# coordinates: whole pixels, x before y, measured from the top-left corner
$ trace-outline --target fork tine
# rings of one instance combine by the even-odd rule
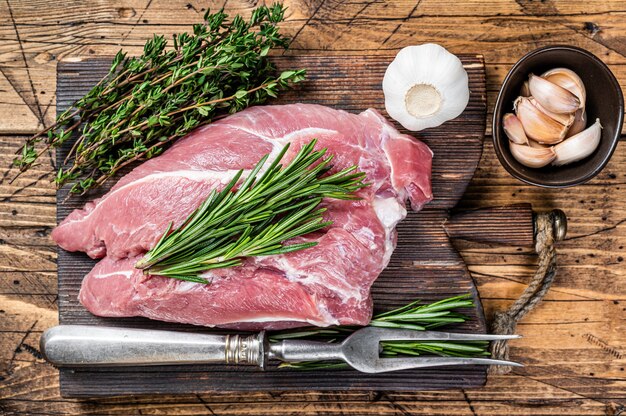
[[[520,335],[503,335],[481,334],[454,333],[431,331],[420,331],[384,328],[372,328],[376,330],[372,335],[378,336],[381,341],[399,341],[408,340],[435,341],[483,341],[506,340],[520,338]]]
[[[522,364],[510,361],[500,360],[485,358],[468,358],[446,357],[404,357],[400,358],[380,358],[374,365],[371,372],[379,373],[407,369],[422,368],[442,366],[473,365],[507,365],[511,366],[522,367]]]

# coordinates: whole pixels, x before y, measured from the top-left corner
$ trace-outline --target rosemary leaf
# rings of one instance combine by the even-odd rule
[[[363,173],[355,171],[356,167],[351,167],[332,175],[323,176],[329,171],[332,156],[326,156],[327,149],[314,150],[317,141],[315,139],[303,146],[292,161],[283,167],[280,163],[288,148],[288,143],[266,168],[268,156],[263,156],[247,177],[243,178],[243,171],[239,171],[221,192],[212,191],[200,207],[187,218],[180,227],[172,230],[170,225],[158,242],[135,266],[144,270],[146,274],[163,276],[198,282],[203,272],[213,269],[237,266],[247,257],[277,255],[314,247],[317,242],[303,242],[285,243],[293,239],[323,229],[333,223],[323,221],[324,208],[320,209],[319,205],[323,198],[356,199],[354,192],[366,186]]]

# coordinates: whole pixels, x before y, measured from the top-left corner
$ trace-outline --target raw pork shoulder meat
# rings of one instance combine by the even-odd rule
[[[426,145],[398,131],[377,112],[371,109],[357,115],[317,105],[296,104],[281,106],[254,107],[196,130],[180,140],[162,155],[146,162],[121,179],[106,195],[71,213],[52,233],[53,240],[68,251],[83,251],[93,258],[103,258],[84,279],[79,297],[82,304],[95,315],[120,317],[141,316],[159,320],[244,329],[281,328],[309,325],[325,326],[337,324],[366,325],[371,318],[372,302],[369,291],[372,284],[388,263],[396,242],[395,225],[406,216],[405,201],[410,200],[413,209],[418,210],[432,198],[430,183],[432,153]],[[223,187],[237,170],[252,168],[264,154],[275,155],[287,142],[291,143],[286,162],[314,137],[318,139],[318,148],[326,147],[334,156],[334,170],[357,164],[371,186],[359,191],[359,201],[324,200],[328,210],[325,217],[334,223],[329,229],[302,239],[319,242],[316,247],[283,255],[247,259],[241,267],[215,270],[202,275],[212,283],[205,285],[161,277],[145,277],[133,264],[153,246],[171,221],[178,226],[206,197],[212,189]]]

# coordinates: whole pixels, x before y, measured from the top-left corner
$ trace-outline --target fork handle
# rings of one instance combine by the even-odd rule
[[[286,362],[315,361],[336,360],[346,361],[343,353],[341,344],[301,340],[284,340],[280,342],[270,344],[269,359],[277,359]]]
[[[58,366],[84,367],[89,366],[145,366],[202,363],[253,364],[263,368],[267,359],[267,346],[264,332],[249,336],[208,334],[153,330],[73,325],[62,325],[51,328],[44,332],[40,341],[41,351],[48,361]]]

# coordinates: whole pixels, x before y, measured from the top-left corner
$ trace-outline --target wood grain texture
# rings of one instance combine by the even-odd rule
[[[61,58],[112,54],[122,47],[135,54],[152,33],[181,32],[200,20],[205,7],[220,7],[225,1],[171,0],[34,1],[0,0],[0,101],[10,103],[0,111],[0,235],[0,415],[127,415],[150,414],[185,415],[451,415],[527,415],[531,414],[604,415],[623,414],[626,403],[625,315],[626,289],[626,192],[626,146],[621,142],[607,168],[589,184],[564,190],[545,190],[514,181],[500,166],[487,137],[480,165],[460,204],[461,210],[531,201],[535,210],[563,209],[568,215],[568,239],[559,245],[559,272],[546,300],[517,327],[524,338],[512,343],[512,356],[527,361],[527,367],[508,376],[490,377],[484,388],[434,392],[230,393],[202,395],[133,397],[96,400],[63,399],[59,395],[58,372],[33,354],[42,330],[57,323],[55,248],[47,235],[55,222],[55,192],[49,181],[51,158],[10,185],[6,180],[6,166],[27,132],[35,131],[39,106],[49,124],[55,112],[56,64]],[[525,53],[546,44],[564,43],[585,47],[609,64],[623,88],[626,84],[624,2],[619,0],[497,0],[448,2],[441,0],[353,1],[285,0],[289,9],[285,29],[297,36],[297,53],[306,53],[314,46],[327,54],[389,54],[406,45],[437,40],[454,53],[477,51],[485,55],[489,109],[508,69]],[[495,310],[502,310],[521,293],[534,270],[535,258],[530,248],[488,245],[455,241],[477,284],[487,317]],[[227,12],[248,13],[256,2],[247,0],[227,0]],[[316,38],[324,30],[323,42]]]
[[[455,213],[443,225],[448,235],[454,239],[461,239],[484,243],[492,243],[513,246],[521,246],[530,247],[534,245],[535,230],[534,223],[534,214],[530,204],[511,205],[483,208]]]
[[[461,116],[444,127],[430,130],[420,136],[436,154],[433,161],[433,191],[435,198],[423,212],[411,214],[398,228],[398,246],[388,266],[371,289],[377,310],[387,310],[417,299],[432,300],[469,292],[475,295],[476,308],[467,312],[470,319],[462,329],[481,332],[486,330],[482,309],[470,276],[461,258],[451,245],[442,225],[447,217],[447,209],[453,207],[461,197],[478,163],[482,150],[486,105],[483,57],[464,54],[461,58],[469,74],[471,94],[468,106]],[[379,375],[365,375],[352,370],[303,372],[277,369],[274,365],[264,372],[250,367],[240,368],[222,365],[173,367],[61,370],[61,392],[68,396],[104,396],[128,394],[179,393],[233,390],[237,391],[336,390],[418,390],[457,387],[474,387],[484,383],[484,368],[458,368],[405,371]],[[385,69],[393,56],[373,56],[351,57],[309,55],[277,57],[272,58],[280,69],[307,68],[307,80],[295,89],[283,94],[271,104],[302,102],[321,104],[354,112],[372,108],[384,111],[384,99],[380,86]],[[147,328],[178,329],[181,325],[138,319],[111,319],[94,317],[78,303],[77,296],[82,279],[95,263],[82,253],[68,253],[59,249],[58,256],[59,290],[59,319],[62,324],[119,325]],[[108,69],[110,61],[101,59],[61,62],[58,67],[57,86],[57,106],[60,112],[86,92]],[[66,199],[67,187],[58,193],[57,217],[59,222],[74,209],[82,206],[88,200],[102,194],[106,188],[86,198]],[[57,163],[62,163],[67,148],[57,152]],[[532,215],[519,217],[532,229]],[[200,330],[196,327],[184,326],[188,330]]]
[[[600,57],[617,73],[624,72],[626,67],[624,40],[626,9],[620,1],[600,2],[550,0],[546,1],[508,0],[472,1],[451,6],[442,0],[413,1],[409,0],[393,1],[287,0],[288,9],[283,27],[285,33],[295,37],[290,49],[293,53],[360,54],[389,54],[404,46],[426,42],[439,42],[455,53],[478,50],[485,54],[488,74],[498,86],[504,75],[501,70],[507,70],[525,53],[545,44],[572,44],[583,47]],[[217,8],[224,4],[223,0],[206,2],[181,0],[127,1],[117,0],[84,2],[79,0],[56,2],[43,0],[34,3],[6,0],[0,3],[0,69],[8,81],[15,106],[25,117],[0,118],[0,133],[35,132],[42,120],[49,123],[54,115],[55,64],[66,57],[104,55],[112,55],[122,46],[132,54],[139,53],[146,39],[156,32],[168,35],[188,30],[190,25],[198,22],[207,7]],[[225,3],[228,12],[249,15],[256,2],[243,0],[230,0]],[[47,13],[40,13],[41,6]]]

